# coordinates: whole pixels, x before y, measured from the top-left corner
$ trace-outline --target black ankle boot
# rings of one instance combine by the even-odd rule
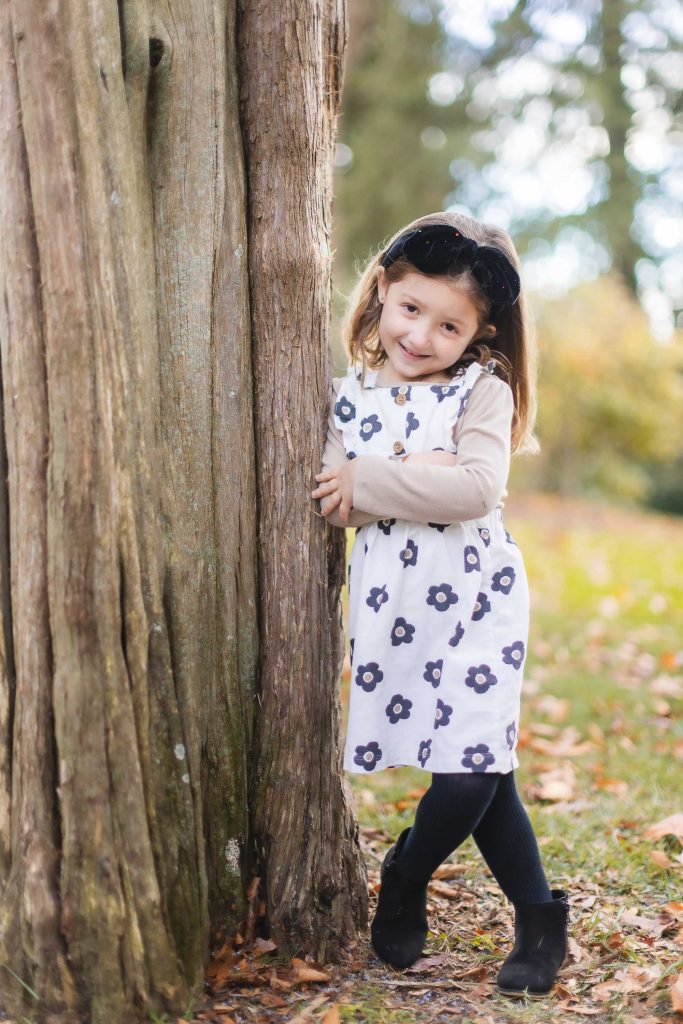
[[[380,959],[399,969],[407,968],[421,956],[428,931],[426,904],[428,883],[421,884],[398,873],[400,853],[411,828],[407,828],[400,835],[395,845],[390,848],[383,861],[380,871],[381,883],[376,914],[371,925],[371,940],[374,951]]]
[[[500,971],[497,980],[498,990],[504,994],[514,996],[528,995],[532,998],[541,998],[551,992],[557,974],[567,955],[567,928],[569,907],[567,893],[562,890],[551,890],[552,901],[535,904],[531,903],[515,904],[515,946]]]

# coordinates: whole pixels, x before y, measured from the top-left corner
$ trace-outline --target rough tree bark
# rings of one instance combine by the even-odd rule
[[[330,692],[330,679],[339,680],[342,656],[338,596],[343,577],[343,533],[322,525],[312,512],[309,493],[322,451],[330,360],[327,342],[332,188],[330,154],[341,87],[346,30],[344,0],[285,0],[276,6],[268,0],[240,0],[239,45],[243,119],[249,183],[249,261],[251,278],[259,516],[259,579],[261,598],[261,707],[255,740],[254,833],[259,857],[268,866],[266,892],[269,921],[281,947],[331,959],[367,919],[367,880],[341,766],[338,698]]]
[[[258,776],[262,758],[289,764],[280,746],[253,746],[259,690],[255,443],[262,459],[269,441],[254,436],[254,392],[247,264],[247,192],[239,118],[235,4],[227,0],[9,0],[0,13],[0,582],[0,1007],[53,1022],[146,1020],[149,1009],[179,1013],[199,989],[210,943],[232,929],[243,913],[243,892],[251,869],[273,879],[292,872],[286,849],[262,846],[263,858],[254,864],[248,784],[250,761]],[[325,705],[301,755],[323,778],[314,802],[330,793],[310,874],[316,891],[329,879],[327,847],[354,826],[336,772],[338,711],[331,692],[338,664],[338,549],[299,497],[306,517],[288,531],[291,581],[322,650],[308,640],[308,697]],[[305,496],[323,420],[309,393],[324,393],[327,257],[318,258],[314,309],[280,305],[270,277],[263,306],[289,337],[312,327],[307,398],[289,436],[292,452],[274,451],[273,480],[297,471]],[[296,246],[300,219],[321,231],[329,229],[329,192],[303,171],[276,203],[283,234]],[[329,12],[311,2],[310,11],[289,12],[288,32],[270,42],[279,49],[311,20],[318,34],[317,64],[288,52],[305,81],[318,83],[327,71]],[[311,895],[310,935],[349,934],[363,915],[347,894],[322,912]],[[269,527],[277,513],[261,486],[264,581],[279,539]],[[323,167],[331,145],[332,101],[306,87],[299,97],[326,101],[327,133],[305,143]],[[347,841],[330,877],[360,878],[358,851]],[[269,612],[265,612],[264,666],[270,665]],[[278,729],[302,724],[286,710]],[[273,424],[257,417],[257,430],[268,433]],[[283,98],[262,94],[269,107]]]

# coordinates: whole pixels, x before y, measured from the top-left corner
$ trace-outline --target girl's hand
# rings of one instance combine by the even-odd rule
[[[453,452],[439,451],[411,453],[402,461],[409,461],[412,463],[417,463],[454,466],[457,465],[457,457]]]
[[[346,461],[345,465],[314,475],[319,485],[311,494],[312,498],[321,498],[321,511],[324,516],[329,515],[335,508],[339,507],[339,515],[342,522],[348,524],[349,514],[352,509],[353,485],[356,459]]]

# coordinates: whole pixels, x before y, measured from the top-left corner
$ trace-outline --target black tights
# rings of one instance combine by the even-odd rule
[[[433,773],[431,785],[418,804],[414,823],[401,851],[399,872],[405,877],[424,884],[443,861],[471,834],[491,871],[506,897],[514,903],[541,903],[552,899],[531,823],[516,791],[514,773]]]

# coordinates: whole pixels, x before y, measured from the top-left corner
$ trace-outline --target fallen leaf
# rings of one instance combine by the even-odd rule
[[[566,698],[558,698],[549,694],[545,694],[534,700],[534,708],[547,716],[553,722],[560,722],[565,720],[571,709],[571,702]]]
[[[677,667],[678,661],[678,657],[676,652],[667,650],[661,653],[659,657],[659,662],[663,669],[672,670]]]
[[[683,813],[677,812],[662,820],[648,827],[644,832],[644,836],[649,839],[658,839],[662,838],[666,835],[673,835],[680,839],[683,839]]]
[[[620,923],[625,923],[648,935],[659,938],[665,930],[671,926],[672,922],[668,915],[661,915],[658,919],[638,915],[636,908],[630,908],[623,913],[620,917]]]
[[[400,799],[394,802],[394,806],[396,810],[401,811],[408,810],[414,807],[416,801],[412,800]]]
[[[338,1005],[335,1004],[329,1008],[322,1018],[322,1024],[339,1024],[340,1019]]]
[[[451,953],[447,953],[434,956],[419,958],[405,973],[423,973],[432,971],[436,967],[440,966],[451,959]]]
[[[649,855],[652,862],[658,867],[664,870],[673,867],[673,863],[663,851],[657,850],[652,850]]]
[[[536,738],[530,739],[529,746],[533,751],[555,758],[560,757],[578,757],[594,750],[594,743],[590,740],[581,741],[580,735],[574,726],[570,726],[562,730],[561,734],[550,740]]]
[[[432,894],[453,900],[460,898],[462,891],[452,887],[444,882],[432,879],[429,883],[429,890]]]
[[[459,876],[466,872],[466,866],[463,864],[445,863],[436,868],[431,878],[444,881]]]
[[[571,1004],[568,1002],[557,1003],[557,1008],[569,1012],[587,1016],[598,1016],[604,1014],[604,1009],[600,1007],[590,1007],[583,1004]]]
[[[683,694],[683,681],[680,677],[676,677],[665,675],[660,675],[651,681],[648,688],[651,693],[663,697],[680,698]]]
[[[680,973],[669,989],[673,1010],[679,1013],[683,1013],[683,973]]]
[[[277,1007],[281,1008],[290,1005],[283,998],[276,993],[263,993],[259,998],[259,1002],[263,1005],[269,1007]]]
[[[576,776],[574,768],[568,761],[557,767],[541,773],[538,778],[538,783],[530,787],[536,799],[554,802],[570,800],[575,796]]]
[[[278,948],[276,943],[271,940],[264,939],[260,937],[256,937],[252,945],[252,949],[258,956],[275,950]]]
[[[293,958],[291,976],[297,982],[312,982],[331,981],[330,975],[317,965],[308,963],[298,958]]]
[[[618,796],[624,796],[628,794],[630,788],[629,783],[624,780],[609,778],[598,775],[595,780],[595,787]]]
[[[587,949],[582,946],[571,936],[568,936],[568,942],[569,952],[572,958],[576,963],[586,959],[589,959],[590,955]]]

